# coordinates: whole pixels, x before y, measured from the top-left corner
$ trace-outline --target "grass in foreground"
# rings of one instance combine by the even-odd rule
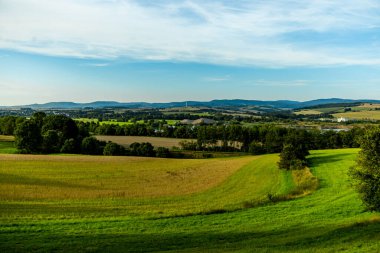
[[[319,189],[313,193],[304,197],[282,202],[230,212],[201,215],[162,217],[158,213],[148,217],[144,212],[132,214],[113,212],[118,208],[120,203],[112,200],[96,203],[78,203],[71,201],[56,204],[48,201],[24,201],[10,200],[1,202],[0,250],[4,252],[20,251],[92,252],[136,252],[161,251],[184,252],[355,252],[377,252],[380,246],[380,218],[375,214],[365,212],[360,201],[350,185],[346,170],[353,164],[357,150],[329,150],[313,152],[310,158],[313,174],[319,178]],[[275,156],[263,156],[264,160],[258,159],[246,165],[223,183],[199,194],[206,193],[204,201],[199,203],[216,201],[226,195],[243,200],[246,195],[238,193],[251,189],[254,193],[257,184],[273,184],[272,178],[276,178],[275,171],[270,169],[275,165],[276,160]],[[162,203],[177,205],[179,209],[186,199],[173,197]],[[282,187],[291,185],[280,179],[280,188],[275,184],[266,189],[276,189],[280,192]],[[71,218],[67,211],[71,208],[78,215]],[[205,198],[213,193],[217,193],[210,199]],[[146,201],[141,201],[141,206],[147,205]],[[96,212],[101,212],[102,216],[95,216]],[[263,171],[260,167],[267,168],[267,172]],[[275,175],[269,177],[266,173]]]

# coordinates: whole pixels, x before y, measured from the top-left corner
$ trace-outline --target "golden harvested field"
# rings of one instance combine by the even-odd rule
[[[186,195],[204,191],[220,184],[242,167],[258,158],[256,157],[225,158],[192,160],[188,159],[171,159],[128,157],[78,156],[10,155],[0,155],[0,200],[12,200],[87,199],[157,197]]]
[[[322,113],[321,111],[313,110],[303,110],[295,112],[296,115],[318,115]]]
[[[103,136],[97,135],[99,136],[95,136],[98,140],[107,141],[111,141],[119,144],[124,146],[128,146],[133,143],[136,142],[147,142],[151,143],[154,147],[168,147],[166,148],[179,147],[180,142],[185,140],[188,141],[192,141],[189,139],[165,138],[161,137],[157,137],[135,136]]]
[[[353,112],[337,113],[332,115],[337,118],[341,117],[353,119],[363,119],[376,120],[380,120],[380,111],[373,110],[369,111],[361,111]]]
[[[370,103],[365,103],[359,106],[356,107],[358,108],[364,108],[371,109],[380,108],[380,104]]]

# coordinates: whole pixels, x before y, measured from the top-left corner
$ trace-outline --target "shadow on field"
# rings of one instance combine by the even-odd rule
[[[319,250],[323,252],[327,249],[331,252],[349,250],[354,251],[365,244],[374,246],[373,244],[379,243],[380,235],[380,222],[369,222],[357,223],[344,227],[317,227],[313,228],[295,227],[281,230],[258,232],[251,231],[243,232],[210,232],[186,233],[182,232],[174,233],[165,232],[165,224],[161,231],[153,234],[144,234],[144,227],[141,227],[141,233],[127,234],[121,229],[108,234],[99,229],[95,233],[89,234],[95,231],[77,231],[70,236],[52,233],[47,233],[42,236],[37,231],[34,237],[30,232],[23,237],[25,241],[11,242],[11,233],[0,245],[0,249],[4,252],[97,252],[138,252],[169,251],[178,252],[185,249],[189,251],[212,252],[244,250],[251,252],[274,250],[300,251],[305,252]],[[55,231],[50,228],[50,232]]]
[[[58,187],[72,188],[91,189],[101,189],[99,188],[94,186],[90,186],[84,185],[65,182],[60,181],[56,180],[46,179],[33,178],[17,175],[2,173],[0,173],[0,184],[8,184],[29,185],[39,186]]]
[[[351,154],[332,154],[330,155],[326,155],[316,156],[309,158],[308,159],[309,164],[313,167],[322,166],[320,165],[335,163],[333,162],[338,162],[344,160],[346,157],[351,156],[353,155]]]

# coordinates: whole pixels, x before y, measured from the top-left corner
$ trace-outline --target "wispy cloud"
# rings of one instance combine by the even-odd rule
[[[252,65],[270,67],[297,66],[362,65],[380,65],[380,47],[375,36],[380,30],[380,2],[376,0],[348,0],[336,1],[322,0],[300,1],[289,0],[279,1],[203,1],[199,0],[177,1],[162,0],[147,4],[149,1],[125,0],[2,0],[0,4],[0,48],[47,55],[88,58],[111,59],[125,57],[141,60],[166,61],[185,61],[232,65]],[[347,33],[351,37],[364,31],[369,35],[361,39],[362,45],[346,40]],[[298,36],[308,34],[323,36],[322,40],[316,40],[311,36]],[[327,43],[325,36],[333,36]]]
[[[82,66],[98,67],[106,67],[110,65],[110,63],[85,63],[87,64],[82,64]]]
[[[214,77],[206,77],[202,79],[206,82],[224,82],[230,80],[230,75],[224,75],[226,76]]]

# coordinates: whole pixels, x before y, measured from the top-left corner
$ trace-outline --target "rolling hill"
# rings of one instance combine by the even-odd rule
[[[44,109],[69,109],[92,108],[107,108],[111,107],[130,108],[168,108],[175,107],[194,106],[217,107],[245,107],[249,106],[264,107],[268,107],[282,109],[294,109],[315,106],[327,104],[342,103],[369,102],[367,103],[380,103],[380,100],[367,100],[369,99],[358,100],[334,98],[328,99],[320,99],[307,101],[303,102],[287,100],[268,101],[235,99],[229,100],[225,99],[223,100],[201,101],[186,101],[178,102],[158,103],[136,102],[129,102],[103,101],[99,101],[88,103],[60,102],[53,102],[42,104],[35,104],[12,106],[6,107],[4,106],[0,108],[21,108]]]

